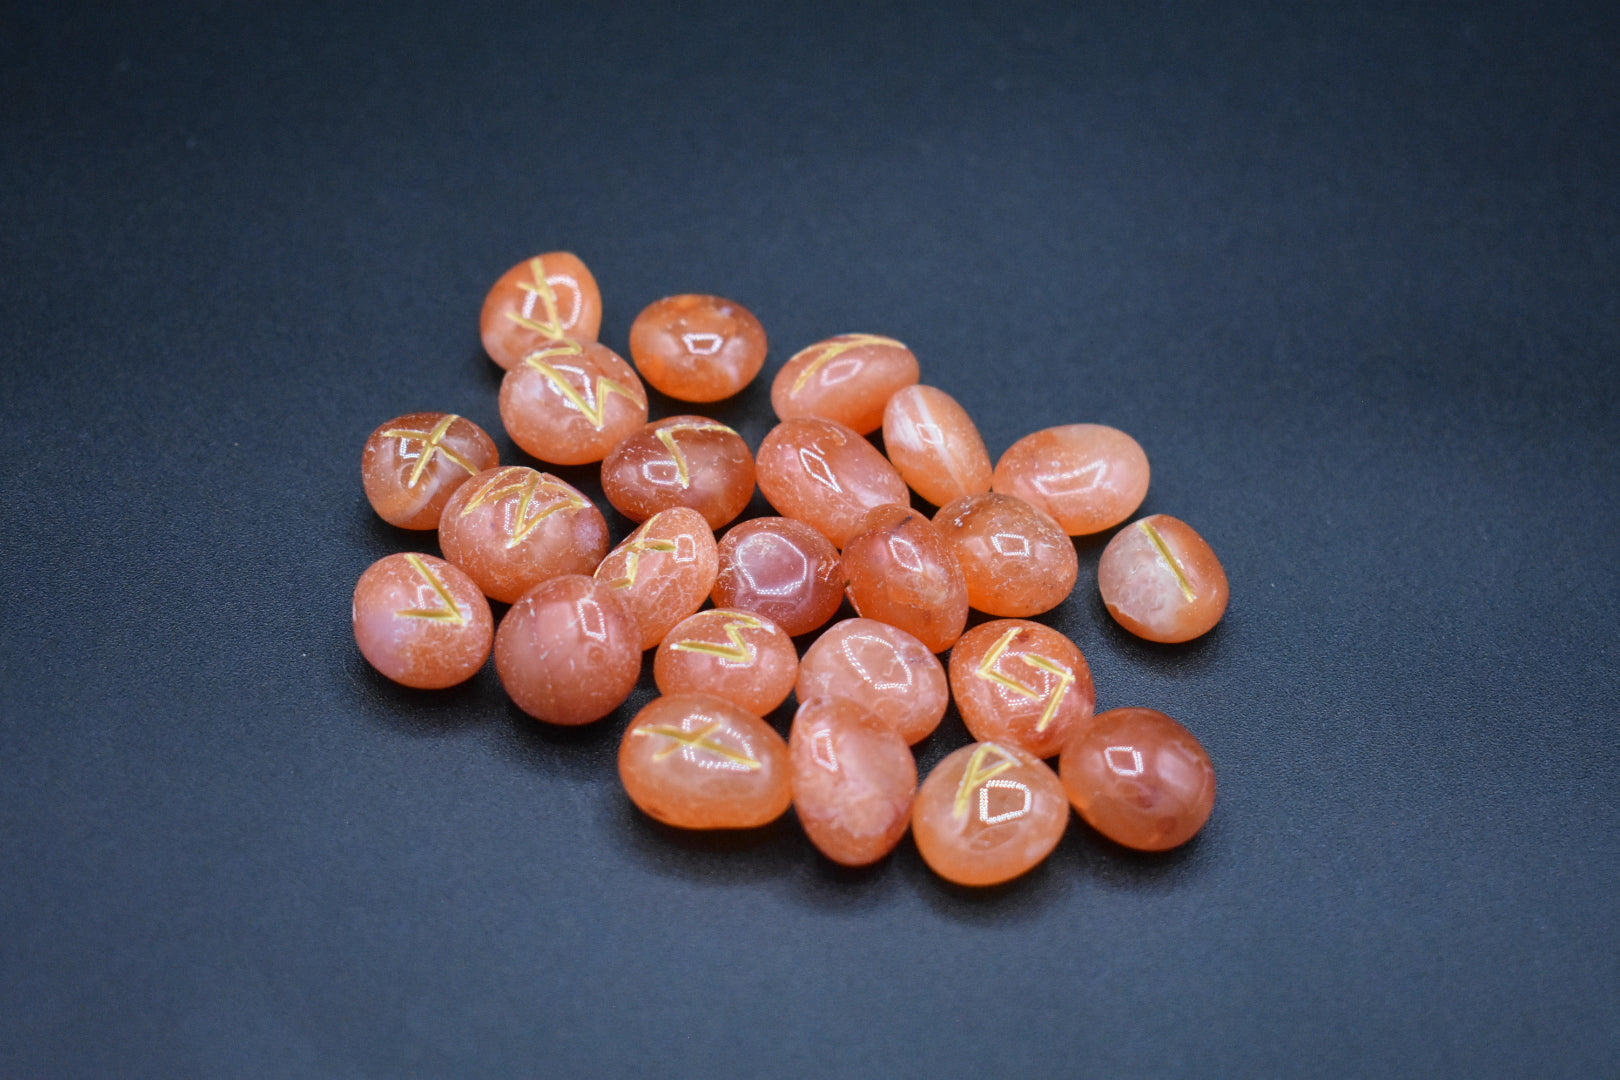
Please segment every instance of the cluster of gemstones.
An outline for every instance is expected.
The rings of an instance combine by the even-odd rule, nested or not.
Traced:
[[[972,886],[1004,882],[1040,863],[1062,838],[1071,805],[1100,833],[1137,850],[1167,850],[1193,837],[1212,811],[1216,782],[1206,751],[1178,721],[1150,708],[1118,708],[1095,715],[1095,684],[1082,651],[1061,633],[1029,619],[1067,599],[1079,575],[1073,538],[1123,525],[1146,498],[1150,466],[1139,443],[1114,427],[1080,423],[1040,430],[1017,441],[994,466],[968,412],[943,390],[921,384],[917,356],[892,337],[845,333],[800,350],[775,375],[770,399],[779,421],[754,453],[735,430],[698,414],[650,420],[644,380],[673,399],[703,404],[734,396],[761,372],[768,348],[761,322],[738,303],[710,295],[671,296],[645,308],[629,331],[633,366],[597,340],[602,308],[598,285],[577,256],[556,251],[525,260],[497,280],[482,309],[484,348],[504,370],[499,415],[511,439],[534,459],[563,466],[600,462],[605,498],[639,527],[611,551],[607,520],[588,497],[558,477],[523,465],[500,465],[496,445],[476,424],[453,414],[415,413],[383,423],[364,445],[365,494],[381,518],[405,529],[437,530],[443,556],[391,554],[364,571],[353,597],[354,634],[368,662],[405,686],[440,689],[472,677],[492,654],[501,684],[521,710],[548,724],[583,725],[613,713],[632,693],[648,649],[660,695],[631,720],[620,743],[619,772],[629,799],[658,821],[686,828],[753,828],[793,808],[813,844],[835,862],[863,866],[887,855],[910,827],[924,860],[945,879]],[[1096,579],[1108,612],[1133,635],[1181,643],[1211,630],[1227,607],[1228,581],[1209,544],[1180,519],[1154,514],[1119,530],[1101,555]],[[974,741],[946,756],[920,785],[911,747],[936,729],[952,697]],[[794,693],[799,703],[786,741],[763,718]],[[750,503],[756,485],[777,513],[726,528]],[[859,616],[832,624],[799,655],[793,639],[824,628],[847,598]],[[939,508],[932,520],[912,507],[911,491]],[[970,607],[995,617],[964,633]],[[497,629],[488,599],[511,605]],[[887,456],[865,437],[881,428]]]

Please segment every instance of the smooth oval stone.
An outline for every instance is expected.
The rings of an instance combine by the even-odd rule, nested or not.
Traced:
[[[1023,617],[1043,613],[1059,605],[1071,594],[1078,575],[1078,559],[1072,539],[1046,514],[1020,498],[988,492],[958,499],[941,508],[933,519],[942,539],[959,560],[966,582],[970,607],[1001,617]]]
[[[980,625],[962,636],[951,653],[949,668],[950,686],[964,722],[974,739],[1016,746],[1042,759],[1058,755],[1067,740],[1093,717],[1096,693],[1089,666],[1079,648],[1065,636],[1043,625],[1021,620],[995,620]]]
[[[674,416],[649,423],[620,442],[604,459],[601,471],[602,486],[608,501],[626,517],[640,523],[659,511],[684,505],[701,513],[712,529],[719,529],[737,517],[748,505],[755,489],[755,461],[745,441],[732,428],[701,416]]]
[[[935,653],[949,649],[962,633],[968,614],[967,589],[960,565],[927,517],[907,506],[889,505],[871,511],[843,550],[843,564],[849,600],[861,616],[903,628]]]
[[[1210,546],[1194,529],[1178,519],[1162,514],[1145,517],[1117,533],[1109,542],[1098,562],[1097,581],[1104,603],[1115,620],[1128,631],[1147,640],[1168,643],[1185,642],[1210,631],[1221,619],[1229,601],[1229,584],[1222,565]]]
[[[996,492],[1021,498],[1047,513],[1071,536],[1086,535],[1106,530],[1125,521],[1143,502],[1149,486],[1150,469],[1147,457],[1135,439],[1120,430],[1099,424],[1074,424],[1040,430],[1014,442],[995,466],[992,487]]]
[[[917,782],[916,763],[905,741],[893,730],[845,698],[810,698],[798,707],[788,741],[795,812],[813,844],[830,859],[847,866],[866,866],[891,852],[908,828]]]
[[[868,511],[889,503],[909,504],[909,490],[892,465],[865,439],[849,428],[826,419],[788,419],[771,430],[762,442],[757,457],[757,482],[766,499],[781,515],[808,523],[841,549]]]
[[[535,585],[557,576],[592,573],[608,551],[609,531],[603,515],[585,495],[557,477],[522,466],[486,470],[458,489],[447,505],[439,526],[439,542],[446,557],[467,573],[490,598],[511,604]]]
[[[401,552],[376,561],[363,573],[355,589],[352,611],[354,633],[361,653],[374,668],[393,681],[415,688],[436,689],[456,685],[477,673],[489,655],[495,629],[489,605],[475,583],[453,565],[431,555]]]
[[[603,308],[599,288],[590,271],[578,257],[568,252],[548,252],[523,261],[502,274],[485,298],[480,321],[482,339],[487,353],[503,368],[512,369],[524,356],[548,340],[567,339],[582,342],[597,340]]]
[[[809,648],[800,662],[796,693],[801,702],[820,697],[847,698],[894,730],[907,744],[916,744],[936,730],[949,704],[949,689],[945,669],[936,656],[913,635],[896,627],[869,618],[845,619],[828,628]]]
[[[780,517],[761,517],[742,522],[730,529],[718,544],[718,571],[712,595],[715,606],[758,614],[773,621],[792,637],[816,630],[832,618],[842,603],[845,583],[838,551],[826,537],[802,522]]]
[[[672,826],[694,829],[747,828],[765,825],[779,817],[792,802],[787,745],[780,735],[757,716],[724,699],[709,694],[693,693],[658,697],[639,712],[624,733],[618,760],[621,780],[630,799],[647,815]]]
[[[1041,760],[1016,747],[980,741],[961,748],[944,758],[921,785],[913,805],[912,830],[919,852],[932,870],[951,882],[982,887],[1008,881],[1032,869],[1056,847],[1068,822],[1069,806],[1059,777]]]
[[[814,416],[834,421],[864,436],[880,428],[888,399],[898,390],[918,381],[921,371],[916,357],[905,345],[891,338],[865,333],[847,333],[808,346],[790,358],[774,378],[771,394],[772,406],[781,421]]]
[[[654,663],[655,682],[662,694],[707,692],[726,699],[761,717],[778,707],[795,687],[800,662],[791,638],[771,620],[746,612],[716,608],[695,613],[673,627],[658,646]]]
[[[625,702],[640,676],[640,630],[633,615],[612,590],[583,575],[569,575],[548,580],[526,593],[505,615],[495,636],[494,659],[502,685],[519,708],[535,718],[558,725],[578,725],[600,719]]]
[[[689,508],[677,507],[657,513],[633,532],[599,564],[594,574],[595,579],[615,591],[639,622],[643,649],[654,648],[677,623],[699,609],[714,587],[717,570],[717,544],[703,517]]]
[[[1216,777],[1206,750],[1186,728],[1164,713],[1149,708],[1127,707],[1103,712],[1066,744],[1060,759],[1061,781],[1074,807],[1094,829],[1118,843],[1138,850],[1163,851],[1183,844],[1201,829],[1212,812],[1216,794]]]
[[[886,404],[882,424],[884,443],[889,458],[905,482],[922,497],[939,507],[958,498],[990,491],[992,468],[987,449],[975,424],[958,402],[948,394],[932,386],[914,385],[897,390]]]
[[[768,346],[763,326],[750,310],[733,301],[714,295],[676,295],[653,302],[638,315],[630,328],[629,343],[632,358],[647,383],[670,397],[689,402],[712,402],[735,395],[757,376],[763,366]]]
[[[552,342],[528,353],[503,378],[499,396],[499,412],[509,435],[526,452],[543,461],[565,466],[601,461],[620,441],[648,422],[648,402],[644,387],[630,366],[612,350],[598,343]]]
[[[457,488],[479,472],[498,465],[498,450],[481,427],[455,414],[425,412],[401,416],[378,427],[366,441],[362,455],[362,481],[368,501],[383,520],[402,528],[424,530],[437,528],[442,510]]]

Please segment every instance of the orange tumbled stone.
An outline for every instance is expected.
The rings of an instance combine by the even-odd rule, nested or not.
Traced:
[[[1015,442],[998,461],[993,474],[993,491],[1022,498],[1048,514],[1072,537],[1099,532],[1124,522],[1142,504],[1150,484],[1150,469],[1147,457],[1135,439],[1118,429],[1099,424],[1073,424],[1040,430]]]
[[[355,589],[352,611],[354,633],[361,652],[371,665],[393,681],[415,688],[436,689],[455,685],[476,674],[490,654],[494,625],[489,605],[475,583],[453,565],[431,555],[401,552],[376,561],[363,573]]]
[[[427,412],[404,415],[382,425],[369,436],[362,453],[362,482],[369,502],[381,518],[400,528],[424,530],[437,528],[442,510],[457,488],[477,473],[498,464],[498,450],[480,426],[454,414]]]
[[[685,415],[653,421],[625,438],[604,458],[600,475],[607,500],[631,521],[644,521],[659,511],[676,506],[688,506],[702,514],[712,530],[732,522],[748,505],[755,490],[755,460],[746,443],[734,429],[704,417]]]
[[[885,406],[895,391],[919,381],[920,369],[916,356],[898,340],[871,334],[853,333],[836,336],[809,346],[790,358],[774,378],[771,394],[772,407],[781,421],[814,416],[835,421],[864,436],[882,426]]]
[[[849,599],[860,615],[905,629],[935,653],[949,649],[962,633],[968,614],[967,590],[960,564],[927,517],[907,506],[888,504],[870,512],[845,547],[842,557]]]
[[[772,506],[782,515],[808,523],[841,548],[869,510],[890,503],[909,504],[909,492],[896,470],[869,441],[846,426],[821,418],[789,419],[773,427],[762,442],[756,459],[758,486]]]
[[[757,716],[722,698],[700,692],[659,697],[638,712],[623,735],[618,759],[620,778],[630,799],[649,816],[672,826],[695,829],[746,828],[765,825],[779,817],[792,802],[787,745],[780,735]]]
[[[593,576],[616,593],[640,624],[642,649],[655,647],[675,624],[698,610],[713,588],[717,571],[717,546],[712,533],[700,513],[682,506],[659,512],[633,532],[599,564]]]
[[[658,646],[654,662],[655,681],[662,694],[707,692],[728,700],[761,717],[778,707],[793,689],[798,675],[799,659],[791,638],[771,620],[746,612],[716,608],[694,613],[674,626]]]
[[[447,505],[438,530],[444,556],[468,574],[489,597],[510,604],[543,580],[570,574],[591,574],[608,551],[609,531],[603,515],[585,495],[557,477],[522,466],[510,466],[485,471],[460,488]]]
[[[828,539],[805,523],[782,517],[759,517],[740,523],[728,531],[718,544],[718,571],[712,595],[716,607],[755,613],[770,619],[793,637],[821,628],[837,611],[843,600],[845,582],[838,551]]]
[[[511,369],[544,341],[567,338],[580,342],[597,340],[602,313],[600,290],[590,271],[578,257],[569,252],[550,252],[525,260],[504,273],[487,294],[480,318],[481,334],[486,351],[502,368]]]
[[[1162,514],[1143,518],[1117,533],[1109,542],[1099,560],[1096,579],[1105,605],[1118,624],[1137,636],[1157,642],[1176,643],[1196,638],[1214,628],[1225,612],[1229,597],[1229,583],[1220,561],[1203,537],[1181,520]]]
[[[1020,498],[988,492],[958,499],[942,507],[932,520],[944,541],[957,557],[966,581],[970,607],[1001,617],[1023,617],[1043,613],[1059,605],[1071,594],[1078,575],[1078,559],[1072,539],[1046,514]]]
[[[670,397],[689,402],[712,402],[732,396],[752,381],[762,368],[767,352],[767,337],[759,319],[739,303],[717,296],[692,294],[667,297],[651,304],[638,315],[630,328],[629,345],[632,358],[647,383]]]
[[[503,687],[519,708],[537,719],[558,725],[578,725],[602,718],[625,701],[638,680],[641,660],[640,632],[633,615],[610,589],[583,575],[569,575],[548,580],[525,594],[505,615],[495,636],[494,661]]]
[[[1162,851],[1184,844],[1202,828],[1212,811],[1216,795],[1216,777],[1206,750],[1186,728],[1164,713],[1149,708],[1127,707],[1102,712],[1064,747],[1060,761],[1061,781],[1075,809],[1096,831],[1125,846],[1148,851]]]
[[[990,491],[992,471],[989,455],[977,427],[959,403],[947,393],[932,386],[912,385],[896,391],[886,405],[882,424],[884,443],[889,458],[907,484],[925,499],[939,507],[958,498]]]
[[[644,387],[630,366],[612,350],[594,342],[549,342],[526,354],[503,378],[499,396],[499,412],[508,433],[524,451],[543,461],[566,466],[601,461],[621,441],[647,422],[649,405]]]
[[[946,671],[936,656],[913,635],[897,627],[868,618],[845,619],[828,628],[809,648],[800,662],[796,692],[800,702],[820,697],[846,698],[894,730],[907,744],[916,744],[936,730],[950,701]]]
[[[843,865],[860,866],[874,862],[891,852],[906,831],[917,786],[917,765],[906,743],[895,731],[866,713],[854,702],[840,698],[813,698],[800,703],[790,732],[789,747],[794,810],[811,841],[825,856]]]
[[[958,749],[942,760],[922,783],[913,805],[912,832],[921,856],[938,875],[958,884],[980,886],[999,884],[1023,874],[1043,860],[1059,843],[1069,818],[1069,806],[1060,779],[1043,761],[1016,747],[981,741]]]
[[[1056,756],[1069,738],[1093,717],[1096,691],[1088,664],[1078,647],[1065,636],[1045,626],[1021,620],[995,620],[980,625],[962,636],[951,653],[949,668],[951,689],[965,724],[975,739],[1018,747],[1042,759]]]

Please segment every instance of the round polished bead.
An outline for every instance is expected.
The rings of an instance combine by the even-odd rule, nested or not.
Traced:
[[[942,759],[921,785],[913,805],[912,832],[922,858],[941,877],[962,885],[987,886],[1011,880],[1036,866],[1058,845],[1067,824],[1070,809],[1060,780],[1043,761],[1016,747],[980,741],[961,748]]]
[[[961,497],[990,491],[992,468],[987,450],[978,429],[961,405],[947,393],[932,386],[912,385],[896,391],[886,405],[882,424],[884,444],[889,458],[905,482],[922,497],[938,507]]]
[[[689,402],[712,402],[735,395],[759,374],[767,354],[767,338],[762,324],[748,309],[731,300],[711,295],[676,295],[653,302],[638,315],[630,329],[629,342],[632,359],[648,383],[670,397]]]
[[[620,776],[628,796],[646,814],[666,824],[691,829],[746,828],[765,825],[779,817],[792,802],[787,746],[782,737],[759,717],[720,697],[692,692],[656,698],[635,716],[622,738],[618,760]]]
[[[841,548],[869,510],[890,503],[909,504],[909,490],[892,465],[867,440],[849,428],[829,420],[810,418],[785,420],[766,434],[757,456],[757,480],[762,493],[778,513],[811,525]]]
[[[932,520],[944,541],[957,557],[966,581],[970,607],[1001,617],[1024,617],[1050,611],[1070,596],[1078,576],[1078,560],[1073,541],[1049,516],[1020,498],[988,492],[958,499],[942,507]]]
[[[945,669],[936,656],[915,636],[897,627],[871,619],[845,619],[828,628],[809,648],[800,662],[796,692],[800,702],[819,697],[847,698],[894,730],[907,744],[916,744],[936,730],[949,704],[949,688]]]
[[[1104,711],[1065,745],[1060,760],[1061,781],[1074,807],[1093,828],[1118,843],[1138,850],[1163,851],[1187,842],[1203,827],[1213,808],[1216,795],[1216,777],[1206,750],[1186,728],[1164,713],[1149,708],[1129,707]]]
[[[458,684],[477,672],[489,656],[495,627],[489,605],[475,583],[453,565],[431,555],[401,552],[376,561],[363,573],[355,589],[352,609],[354,633],[361,652],[371,665],[393,681],[415,688],[436,689]]]
[[[867,714],[853,702],[842,698],[813,698],[800,703],[790,732],[789,747],[794,809],[811,842],[832,861],[851,866],[869,865],[891,852],[907,830],[918,779],[915,761],[903,738],[886,725]]]
[[[557,477],[522,466],[510,466],[484,471],[459,489],[447,505],[440,522],[439,540],[446,557],[467,573],[489,597],[510,604],[543,580],[570,574],[591,574],[609,549],[609,531],[603,515],[585,495]]]
[[[525,260],[504,273],[487,294],[481,316],[481,332],[486,352],[503,368],[512,369],[522,358],[548,340],[569,339],[580,342],[597,340],[602,313],[600,290],[590,271],[578,257],[569,252],[550,252]]]
[[[1120,430],[1099,424],[1074,424],[1038,430],[1014,443],[998,461],[992,478],[995,492],[1020,497],[1048,514],[1071,536],[1094,534],[1124,522],[1141,504],[1149,488],[1150,468],[1145,453],[1135,439]]]
[[[975,739],[1016,746],[1042,759],[1058,755],[1067,740],[1091,719],[1095,705],[1095,689],[1089,666],[1079,648],[1064,635],[1038,623],[1003,619],[983,623],[962,636],[951,653],[949,670],[951,688],[965,725]]]
[[[457,488],[477,473],[498,464],[498,450],[480,426],[454,414],[427,412],[404,415],[382,425],[369,436],[362,453],[362,481],[368,501],[383,520],[402,528],[424,530],[437,528],[442,510]]]
[[[656,513],[602,560],[593,577],[616,593],[640,623],[642,648],[654,648],[674,625],[699,609],[714,587],[717,569],[717,544],[702,515],[683,506]]]
[[[893,339],[867,333],[851,333],[833,337],[809,346],[790,358],[774,378],[771,394],[772,406],[781,421],[812,416],[835,421],[864,436],[881,427],[887,401],[897,390],[917,382],[921,371],[916,357],[905,345]]]
[[[912,634],[934,653],[950,648],[962,633],[968,614],[967,589],[960,565],[927,517],[907,506],[889,505],[876,508],[865,517],[859,530],[850,537],[843,553],[843,569],[848,580],[847,595],[860,616],[892,624]]]
[[[718,544],[718,571],[712,595],[716,607],[752,612],[770,619],[793,637],[821,628],[837,611],[843,600],[845,582],[838,551],[826,537],[802,522],[780,517],[759,517],[740,523],[728,531]]]
[[[1116,621],[1133,634],[1151,641],[1172,643],[1188,641],[1207,632],[1220,622],[1229,600],[1229,583],[1219,559],[1199,533],[1180,520],[1163,514],[1145,517],[1117,533],[1109,542],[1099,560],[1096,578],[1104,603]]]
[[[641,660],[640,632],[633,615],[610,589],[583,575],[569,575],[548,580],[525,594],[505,615],[495,636],[494,658],[501,684],[520,709],[539,720],[561,725],[577,725],[594,721],[610,713],[626,700],[638,680]]]
[[[703,691],[728,700],[761,717],[778,707],[794,688],[800,663],[791,637],[767,618],[740,611],[717,608],[694,613],[673,627],[658,646],[654,662],[655,682],[663,695]]]
[[[623,439],[604,459],[601,471],[602,488],[609,502],[626,517],[639,522],[666,508],[688,506],[702,514],[712,530],[732,522],[748,505],[755,490],[755,460],[745,441],[732,428],[704,417],[685,415],[654,421]]]
[[[620,441],[648,422],[648,402],[645,389],[629,365],[613,351],[598,343],[551,342],[526,354],[503,378],[499,396],[499,411],[509,436],[526,452],[543,461],[564,466],[601,461]]]

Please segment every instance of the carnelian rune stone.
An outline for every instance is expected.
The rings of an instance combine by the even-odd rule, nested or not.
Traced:
[[[1069,806],[1060,779],[1043,761],[1016,747],[981,741],[958,749],[942,760],[921,785],[913,805],[912,830],[919,852],[932,870],[952,883],[977,886],[998,884],[1021,875],[1047,857],[1061,839],[1069,817]]]
[[[657,513],[604,558],[594,573],[595,579],[615,592],[639,622],[643,650],[657,646],[674,625],[699,609],[713,588],[717,570],[717,545],[702,515],[685,507],[677,507]]]
[[[959,403],[947,393],[932,386],[914,385],[897,390],[886,404],[882,426],[887,455],[907,484],[925,499],[939,507],[958,498],[990,491],[993,470],[988,453],[977,427]]]
[[[817,638],[800,661],[796,694],[801,702],[820,697],[847,698],[898,733],[907,744],[916,744],[933,732],[943,717],[950,699],[946,670],[932,651],[913,635],[897,627],[864,617],[838,621]]]
[[[1157,642],[1174,643],[1190,640],[1211,630],[1224,614],[1229,598],[1229,584],[1222,565],[1206,541],[1188,525],[1178,519],[1163,514],[1143,518],[1117,533],[1109,542],[1098,561],[1097,582],[1106,607],[1117,622],[1136,636]]]
[[[676,295],[653,302],[638,315],[630,328],[629,347],[636,366],[649,384],[670,397],[689,402],[712,402],[733,396],[756,377],[764,364],[768,345],[763,326],[750,310],[733,301],[713,295]]]
[[[1072,593],[1078,574],[1078,560],[1073,541],[1049,516],[1020,498],[989,492],[960,498],[942,507],[933,519],[942,539],[959,560],[966,582],[970,606],[988,614],[1004,617],[1025,617],[1046,612],[1062,603]]]
[[[729,530],[718,544],[718,571],[712,595],[716,607],[751,612],[772,620],[792,637],[818,629],[832,618],[842,603],[845,583],[838,551],[828,539],[805,523],[782,517],[759,517],[740,523]]]
[[[427,412],[404,415],[382,425],[369,436],[362,453],[362,480],[369,503],[383,519],[400,528],[424,530],[437,528],[442,510],[458,487],[476,474],[498,464],[498,450],[480,426],[454,414]]]
[[[1071,536],[1086,535],[1106,530],[1127,520],[1143,502],[1151,480],[1148,459],[1136,440],[1119,429],[1097,424],[1073,424],[1040,430],[1017,441],[1003,454],[993,473],[993,491],[1022,498],[1048,514]]]
[[[659,697],[640,710],[624,733],[618,761],[621,780],[630,799],[646,814],[669,825],[694,829],[747,828],[765,825],[783,814],[792,801],[787,745],[780,735],[757,716],[724,699],[709,694],[693,693]]]
[[[569,252],[550,252],[522,261],[500,277],[485,298],[480,323],[484,347],[495,362],[510,371],[524,356],[549,341],[563,338],[583,343],[597,340],[602,313],[600,290],[590,271],[578,257]]]
[[[632,521],[645,521],[657,512],[676,506],[686,506],[701,513],[712,529],[719,529],[736,518],[748,506],[755,489],[755,460],[746,443],[734,429],[702,416],[681,415],[654,421],[623,439],[604,459],[601,470],[602,487],[609,502]]]
[[[765,435],[756,459],[758,485],[768,501],[781,515],[810,524],[841,549],[869,511],[889,503],[909,504],[909,490],[892,465],[865,438],[840,423],[818,418],[784,420]]]
[[[788,739],[794,805],[797,816],[813,844],[829,858],[844,865],[861,866],[874,862],[891,852],[908,828],[917,782],[916,762],[904,740],[891,728],[869,715],[851,700],[840,698],[813,698],[799,704]]]
[[[835,421],[865,436],[882,426],[886,403],[896,391],[919,380],[920,369],[916,356],[898,340],[866,333],[847,333],[813,344],[791,357],[774,378],[771,394],[772,406],[780,420],[814,417]]]
[[[633,616],[611,589],[583,575],[569,575],[545,581],[524,595],[505,615],[495,636],[494,654],[497,672],[507,693],[523,711],[540,720],[559,725],[580,725],[606,716],[626,700],[638,680],[641,660],[640,631]]]
[[[620,441],[648,422],[648,402],[645,390],[632,368],[609,348],[594,342],[555,341],[526,353],[502,380],[498,408],[507,433],[526,452],[543,461],[563,465],[578,465],[602,460]]]
[[[674,626],[658,646],[654,662],[654,676],[661,694],[705,692],[728,700],[761,717],[778,707],[795,687],[800,661],[790,636],[768,618],[740,611],[717,608],[696,612]]]
[[[904,628],[935,653],[950,648],[961,635],[968,615],[968,595],[962,571],[956,558],[927,517],[907,506],[887,505],[869,512],[842,552],[849,600],[861,616]]]
[[[1067,740],[1093,718],[1096,692],[1089,666],[1080,649],[1065,636],[1041,624],[1019,620],[992,620],[964,634],[951,652],[949,670],[951,689],[967,729],[977,740],[1016,746],[1042,759],[1057,756]]]
[[[355,589],[352,609],[354,633],[361,652],[374,668],[396,682],[415,688],[436,689],[458,684],[477,672],[489,656],[495,628],[489,606],[475,582],[452,565],[431,555],[401,552],[376,561],[363,573]]]
[[[1074,807],[1091,826],[1117,843],[1140,850],[1161,851],[1183,844],[1200,830],[1212,812],[1216,794],[1216,777],[1206,750],[1186,728],[1164,713],[1149,708],[1129,707],[1104,711],[1065,745],[1060,761],[1061,781]]]
[[[567,574],[591,574],[608,551],[609,531],[603,515],[584,494],[557,477],[522,466],[510,466],[485,471],[457,490],[444,510],[439,529],[440,546],[448,559],[467,573],[490,598],[511,604],[540,582]]]

